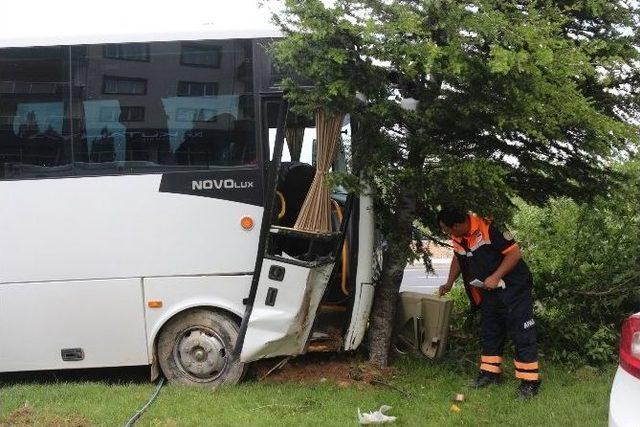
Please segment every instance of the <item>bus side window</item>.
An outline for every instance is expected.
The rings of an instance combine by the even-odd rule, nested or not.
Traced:
[[[77,109],[78,125],[74,132],[76,150],[80,153],[77,164],[80,168],[123,171],[202,169],[219,166],[238,166],[256,163],[254,98],[252,82],[251,49],[246,49],[242,40],[133,43],[121,44],[78,46],[73,48],[73,81],[86,89],[76,93],[73,102]]]
[[[58,47],[44,47],[40,48],[16,48],[0,50],[0,178],[6,179],[68,173],[71,168],[71,153],[68,117],[66,113],[68,105],[68,63],[64,48]]]
[[[181,41],[0,49],[0,179],[38,177],[159,172],[253,165],[257,165],[255,93],[253,85],[253,49],[251,40],[226,39],[189,42]]]

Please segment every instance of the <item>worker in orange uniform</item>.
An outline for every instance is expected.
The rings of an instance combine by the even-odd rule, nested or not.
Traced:
[[[501,378],[504,345],[508,333],[516,349],[515,367],[516,378],[521,380],[518,392],[518,397],[529,398],[537,395],[540,385],[536,328],[533,316],[532,277],[529,269],[522,257],[521,251],[510,233],[501,231],[488,220],[469,213],[461,209],[445,207],[438,214],[437,218],[439,225],[444,232],[451,236],[455,255],[452,260],[447,282],[440,287],[440,296],[450,291],[456,279],[462,274],[465,288],[473,306],[481,308],[481,331],[482,351],[480,372],[474,383],[475,387],[480,388],[500,382]]]

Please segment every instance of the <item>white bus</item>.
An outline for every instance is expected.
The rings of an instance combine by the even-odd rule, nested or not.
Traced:
[[[310,164],[268,158],[281,150],[286,127],[307,128],[306,144],[311,144],[313,125],[288,115],[276,84],[279,78],[264,47],[278,33],[268,30],[172,32],[163,27],[148,35],[100,32],[91,34],[33,38],[8,36],[0,31],[0,372],[148,365],[174,382],[212,386],[238,382],[247,363],[258,359],[316,351],[354,350],[363,340],[372,300],[373,211],[370,197],[335,197],[335,231],[322,243],[285,229],[292,226],[315,170]]]

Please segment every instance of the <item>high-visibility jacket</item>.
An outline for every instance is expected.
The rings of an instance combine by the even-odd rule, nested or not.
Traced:
[[[506,254],[518,247],[513,237],[508,231],[502,232],[488,220],[474,215],[469,215],[470,223],[470,231],[466,236],[458,237],[452,237],[454,253],[459,262],[466,291],[473,307],[479,307],[482,301],[482,293],[480,289],[469,284],[475,279],[483,281],[498,268]],[[508,287],[520,285],[527,286],[530,282],[530,270],[522,258],[517,264],[503,279]]]

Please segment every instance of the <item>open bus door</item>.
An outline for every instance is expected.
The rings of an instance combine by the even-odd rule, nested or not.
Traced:
[[[315,315],[329,280],[335,259],[328,254],[324,257],[313,257],[309,259],[289,257],[279,251],[273,239],[282,236],[300,239],[310,238],[310,246],[315,236],[307,236],[295,230],[274,227],[273,222],[274,207],[277,201],[276,191],[284,142],[284,129],[287,111],[286,101],[278,101],[271,96],[262,99],[263,123],[263,135],[268,136],[269,123],[273,116],[273,108],[277,107],[277,124],[273,154],[269,163],[265,199],[265,211],[261,227],[261,233],[254,275],[236,348],[242,362],[283,355],[295,355],[304,353],[315,318]],[[336,236],[330,235],[326,237],[329,244]],[[262,147],[268,154],[268,147]]]
[[[344,242],[352,206],[356,207],[355,218],[358,254],[351,308],[344,329],[347,334],[340,338],[341,344],[338,348],[355,349],[361,342],[367,326],[373,293],[371,280],[373,245],[373,215],[371,197],[365,196],[345,207],[345,214],[335,231],[321,234],[311,233],[275,225],[280,202],[277,192],[284,140],[287,109],[285,101],[270,96],[262,99],[263,137],[271,135],[274,144],[265,187],[265,206],[255,271],[249,296],[246,301],[246,309],[235,350],[242,362],[249,362],[264,358],[279,356],[294,356],[307,352],[316,320],[326,291],[337,265],[340,251]],[[304,247],[303,251],[293,255],[282,248],[284,241]],[[274,127],[274,106],[278,109],[275,134],[268,131]],[[270,152],[269,147],[263,147],[263,151]]]

